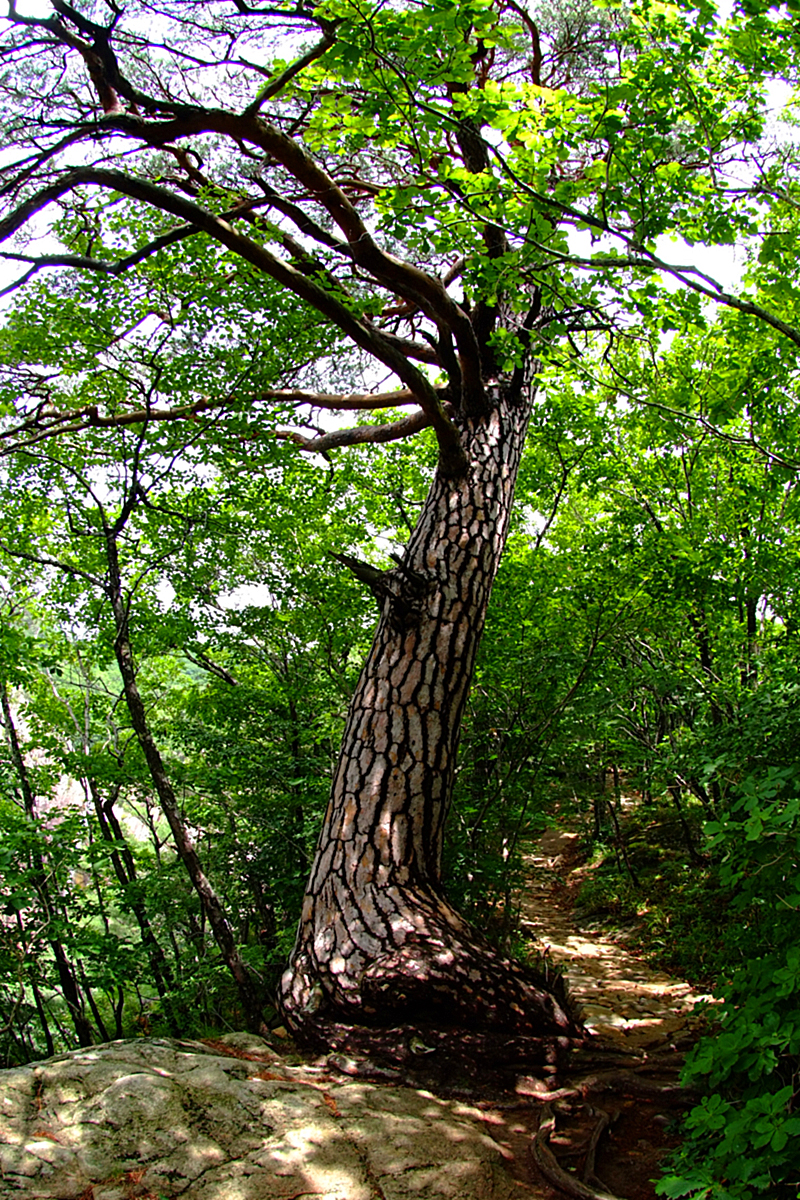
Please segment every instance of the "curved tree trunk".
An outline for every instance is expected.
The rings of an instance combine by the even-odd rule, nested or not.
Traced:
[[[400,567],[382,575],[373,590],[384,595],[381,620],[350,706],[342,750],[306,894],[295,950],[281,983],[279,1001],[285,1018],[295,1033],[308,1036],[325,1021],[381,1025],[417,1021],[545,1035],[575,1033],[575,1023],[533,973],[500,957],[448,904],[441,889],[442,838],[452,784],[460,727],[492,585],[506,538],[513,495],[530,409],[530,394],[499,393],[490,416],[468,422],[461,435],[470,467],[457,479],[438,472]]]

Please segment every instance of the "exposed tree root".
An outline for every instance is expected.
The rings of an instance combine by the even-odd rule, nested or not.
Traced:
[[[694,1090],[676,1084],[660,1083],[643,1079],[631,1070],[615,1070],[586,1075],[571,1081],[577,1092],[583,1096],[607,1092],[629,1096],[669,1106],[688,1107],[699,1101],[700,1094]]]
[[[296,954],[281,983],[280,1006],[286,1024],[299,1042],[314,1046],[324,1041],[330,1030],[367,1027],[376,1029],[420,1024],[427,1027],[452,1028],[535,1039],[582,1038],[582,1018],[568,995],[565,978],[544,959],[538,966],[526,965],[502,956],[445,904],[415,891],[423,933],[397,928],[393,933],[399,944],[370,959],[356,947],[349,956],[329,954],[330,962],[316,945]],[[410,897],[402,893],[407,908],[411,909]]]
[[[570,1174],[561,1167],[548,1143],[555,1129],[555,1113],[549,1102],[543,1108],[538,1131],[531,1145],[531,1152],[537,1167],[548,1182],[554,1187],[577,1200],[620,1200],[620,1198],[604,1189],[600,1190]],[[597,1140],[609,1122],[608,1118],[597,1134]],[[594,1163],[592,1156],[592,1175]]]
[[[592,1110],[598,1116],[587,1147],[582,1177],[583,1182],[589,1186],[598,1188],[602,1191],[608,1192],[606,1185],[597,1177],[595,1169],[597,1148],[602,1135],[618,1116],[618,1112],[610,1113],[598,1108]]]
[[[590,1097],[609,1093],[671,1108],[686,1108],[697,1102],[699,1094],[674,1082],[678,1064],[616,1053],[605,1059],[611,1069],[587,1071],[586,1067],[602,1061],[604,1056],[584,1055],[585,1042],[562,1036],[537,1037],[511,1034],[503,1030],[480,1030],[422,1022],[399,1023],[388,1028],[318,1019],[304,1028],[304,1045],[325,1056],[326,1064],[334,1072],[373,1081],[429,1087],[444,1095],[458,1095],[476,1101],[493,1094],[496,1107],[508,1111],[512,1108],[531,1109],[559,1101],[586,1101]],[[653,1073],[667,1076],[666,1080],[643,1077]],[[500,1099],[504,1094],[510,1098],[506,1104]]]
[[[593,1037],[574,1054],[574,1064],[586,1070],[619,1067],[626,1069],[653,1068],[659,1061],[661,1056],[652,1052],[625,1050],[616,1046],[612,1047],[598,1042]],[[669,1058],[669,1065],[683,1062],[683,1057],[670,1053]]]
[[[350,1077],[396,1085],[425,1087],[444,1097],[458,1097],[489,1113],[527,1112],[533,1119],[531,1127],[536,1129],[536,1112],[540,1114],[538,1130],[530,1145],[531,1162],[550,1185],[574,1200],[621,1200],[597,1174],[596,1159],[602,1139],[620,1113],[614,1103],[618,1096],[622,1110],[684,1108],[697,1101],[695,1094],[675,1082],[678,1063],[623,1054],[587,1056],[591,1062],[612,1062],[612,1069],[587,1071],[583,1047],[565,1038],[510,1037],[506,1034],[409,1024],[386,1029],[332,1024],[318,1027],[321,1039],[327,1043],[326,1068]],[[582,1142],[560,1152],[560,1163],[549,1142],[555,1131],[556,1114],[563,1104],[568,1130],[582,1129]],[[583,1162],[572,1172],[562,1162],[572,1154],[581,1154]],[[599,1108],[591,1098],[603,1094],[610,1096],[607,1109]],[[642,1078],[652,1071],[662,1075],[661,1079]],[[575,1061],[570,1061],[569,1050],[575,1050]],[[642,1103],[630,1105],[631,1097]]]

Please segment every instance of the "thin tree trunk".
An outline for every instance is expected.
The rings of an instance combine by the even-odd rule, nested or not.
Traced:
[[[180,1034],[181,1028],[170,993],[174,988],[174,980],[170,966],[162,947],[155,936],[144,903],[133,895],[137,880],[135,861],[126,841],[124,832],[113,810],[114,795],[104,801],[95,780],[87,778],[86,785],[92,798],[99,826],[104,840],[113,846],[110,857],[113,868],[122,889],[124,902],[131,910],[139,926],[142,943],[146,950],[155,986],[164,1009],[169,1028],[176,1037]]]
[[[31,980],[31,987],[37,1012],[45,1039],[48,1057],[52,1057],[55,1052],[55,1047],[50,1029],[44,1004],[37,984],[35,980]]]
[[[314,1038],[324,1020],[381,1024],[423,1020],[528,1034],[565,1034],[575,1027],[538,975],[500,957],[452,908],[443,895],[441,872],[443,832],[451,791],[460,727],[490,593],[504,544],[529,411],[528,397],[504,393],[488,418],[470,422],[462,437],[471,467],[462,478],[437,474],[401,565],[384,573],[377,590],[384,595],[382,617],[350,706],[341,754],[306,894],[296,945],[278,997],[285,1018],[296,1033]]]
[[[305,815],[299,785],[291,785],[291,793],[297,798],[290,811],[290,823],[298,870],[304,873],[308,870],[308,859],[304,835]],[[294,778],[300,777],[303,769],[303,760],[300,736],[300,722],[295,701],[291,693],[293,683],[287,669],[285,679],[288,696],[288,708],[292,733],[290,741]]]
[[[615,793],[615,803],[607,796],[606,801],[609,812],[611,816],[614,829],[614,846],[616,862],[618,871],[622,874],[622,862],[623,860],[633,886],[639,888],[639,881],[631,865],[618,819],[617,809],[621,809],[621,792],[619,784],[619,775],[618,768],[614,765]]]
[[[714,694],[714,686],[717,681],[713,667],[713,660],[710,639],[704,613],[701,608],[699,617],[690,613],[689,620],[696,637],[701,667],[707,679],[710,692],[710,699],[709,703],[711,724],[717,730],[723,723],[723,715]],[[722,801],[722,793],[718,778],[712,778],[711,783],[711,789],[715,808],[719,811]]]
[[[86,1048],[94,1043],[92,1026],[85,1016],[83,1001],[76,975],[61,941],[57,938],[48,938],[54,956],[60,985],[73,1022],[79,1045]],[[5,679],[0,675],[0,705],[12,760],[17,774],[26,815],[31,822],[37,822],[36,797],[31,784],[14,723]],[[34,884],[48,923],[53,923],[54,911],[44,861],[37,850],[33,854],[35,871]]]
[[[741,676],[743,686],[753,689],[758,685],[758,624],[757,619],[759,597],[748,597],[745,603],[746,625],[746,633],[745,662]]]
[[[691,829],[688,823],[681,801],[682,789],[678,782],[668,785],[668,792],[676,809],[683,833],[686,847],[693,865],[702,866],[705,861],[696,848]]]
[[[148,722],[145,708],[137,683],[133,651],[130,639],[127,609],[123,598],[117,545],[113,530],[106,529],[106,546],[109,575],[107,593],[113,612],[116,630],[114,649],[123,684],[124,695],[134,731],[142,748],[159,801],[170,828],[176,849],[200,898],[202,910],[208,920],[223,958],[236,984],[248,1027],[257,1032],[263,1025],[262,1006],[254,983],[238,951],[231,926],[220,900],[205,873],[190,834],[181,815],[179,805]]]
[[[84,966],[80,962],[80,974],[82,985],[98,1030],[102,1041],[107,1042],[111,1040],[90,986],[87,979]]]
[[[115,1024],[115,1030],[116,1038],[122,1039],[124,1035],[123,1024],[123,1015],[125,1000],[125,994],[122,987],[118,987],[117,992],[117,998],[115,1002],[112,1002]]]

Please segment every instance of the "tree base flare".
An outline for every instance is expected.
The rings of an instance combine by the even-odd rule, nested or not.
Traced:
[[[419,1023],[382,1028],[323,1022],[308,1031],[312,1047],[325,1054],[325,1066],[350,1077],[427,1088],[439,1094],[476,1096],[512,1093],[521,1072],[534,1072],[539,1079],[554,1078],[566,1061],[573,1042],[565,1037],[510,1036],[506,1033],[446,1028]]]
[[[502,957],[489,946],[451,937],[446,944],[438,939],[413,938],[371,962],[348,994],[337,978],[335,987],[326,987],[326,975],[316,963],[313,977],[309,956],[299,954],[282,981],[281,1006],[285,1020],[297,1040],[319,1051],[364,1054],[384,1068],[404,1070],[441,1050],[469,1068],[474,1061],[531,1065],[554,1064],[562,1051],[584,1036],[578,1012],[571,1005],[563,976],[544,969],[535,969]]]

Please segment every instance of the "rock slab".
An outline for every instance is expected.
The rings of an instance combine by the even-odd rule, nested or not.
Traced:
[[[164,1039],[118,1041],[0,1072],[0,1199],[7,1200],[285,1200],[321,1197],[325,1200],[510,1200],[530,1193],[507,1175],[499,1147],[481,1128],[474,1109],[413,1089],[337,1080],[314,1068],[289,1066],[263,1042],[251,1038],[246,1059],[218,1053],[201,1043]]]

